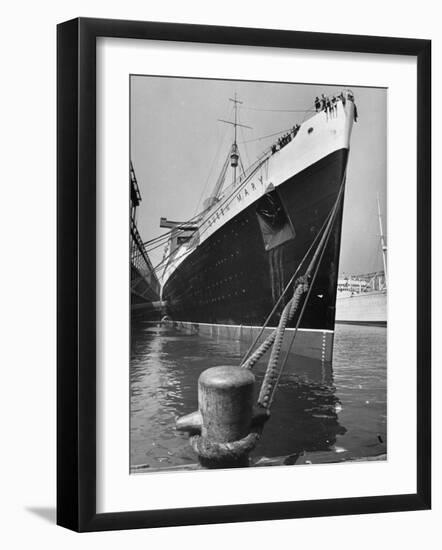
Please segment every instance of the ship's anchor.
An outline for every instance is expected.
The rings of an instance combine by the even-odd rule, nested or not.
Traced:
[[[176,423],[177,430],[189,433],[191,446],[197,454],[201,465],[206,468],[244,467],[250,464],[249,454],[255,447],[261,437],[264,426],[270,415],[270,410],[278,384],[300,325],[332,231],[344,187],[344,176],[336,201],[318,234],[282,293],[255,340],[241,361],[240,368],[236,366],[224,366],[208,368],[200,376],[198,382],[198,411],[179,418]],[[292,285],[294,289],[292,297],[285,306],[276,329],[251,353],[283,298]],[[253,405],[255,378],[251,370],[270,348],[272,349],[260,390],[256,406]],[[300,309],[292,339],[281,363],[279,361],[286,327],[295,317]],[[316,248],[303,276],[297,275],[319,239]]]

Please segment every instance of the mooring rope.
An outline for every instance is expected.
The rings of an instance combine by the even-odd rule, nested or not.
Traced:
[[[242,362],[241,367],[250,369],[272,347],[268,365],[261,386],[255,411],[249,433],[239,440],[224,442],[213,441],[200,433],[191,436],[190,441],[192,447],[198,455],[202,465],[209,468],[220,467],[225,464],[230,467],[243,466],[248,462],[248,456],[260,439],[266,422],[270,416],[270,408],[285,365],[299,327],[323,259],[334,224],[345,183],[345,173],[335,202],[323,225],[323,231],[318,245],[303,276],[298,277],[295,281],[293,295],[284,308],[277,327],[248,359]],[[296,315],[302,302],[302,306],[296,322],[295,330],[281,366],[278,368],[281,351],[286,327]],[[278,304],[288,288],[292,285],[298,271],[313,247],[313,244],[321,233],[321,229],[278,300]],[[249,348],[246,357],[253,348]]]
[[[271,354],[261,387],[258,399],[258,405],[269,410],[274,397],[274,394],[295,338],[319,270],[332,230],[344,186],[345,178],[345,174],[336,200],[336,201],[331,211],[331,215],[324,233],[304,276],[298,279],[295,286],[294,294],[291,300],[284,309],[277,328],[271,336],[273,336],[273,346]],[[302,307],[289,348],[288,349],[281,367],[278,372],[279,357],[281,350],[286,326],[294,316],[300,304],[304,294],[307,294]],[[246,362],[252,366],[258,361],[257,356],[261,357],[266,352],[256,353]],[[258,348],[257,352],[263,351]],[[265,350],[269,349],[271,343]],[[252,363],[252,358],[255,359]]]
[[[325,227],[321,239],[310,263],[306,270],[304,277],[299,279],[299,286],[296,282],[293,296],[286,306],[289,311],[288,324],[292,321],[296,313],[301,297],[297,292],[297,287],[306,283],[308,277],[311,273],[324,243],[328,233],[331,229],[337,209],[338,204],[343,190],[343,183],[342,183],[336,200],[329,214],[326,219]],[[267,337],[250,357],[246,361],[245,359],[249,354],[253,348],[266,327],[277,306],[292,283],[294,278],[298,272],[300,267],[311,250],[311,246],[284,290],[255,340],[243,358],[240,367],[250,369],[261,359],[274,343],[279,329],[279,326],[271,333]],[[320,235],[320,231],[317,236]]]
[[[262,426],[261,428],[253,429],[243,438],[239,440],[230,442],[216,442],[200,435],[195,435],[190,438],[190,443],[193,449],[202,460],[203,465],[210,468],[212,464],[216,467],[220,467],[220,462],[227,462],[230,464],[238,463],[254,449],[262,433]]]
[[[241,360],[240,366],[247,368],[251,368],[247,360],[250,354],[256,345],[280,304],[283,298],[296,279],[301,268],[314,247],[317,241],[322,233],[328,222],[332,212],[331,210],[324,221],[324,222],[298,266],[276,302],[272,310],[261,327],[259,332],[243,356]],[[269,344],[270,345],[274,342],[274,333],[272,338]],[[264,352],[269,348],[267,346]],[[256,361],[252,363],[255,364]]]
[[[278,373],[272,379],[272,387],[268,388],[265,397],[265,402],[259,403],[269,410],[273,401],[276,389],[278,385],[292,347],[298,331],[299,327],[301,321],[313,287],[324,254],[326,249],[331,232],[331,230],[328,235],[321,254],[318,261],[312,280],[308,288],[306,297],[303,304],[293,335]],[[274,371],[276,373],[276,366]]]
[[[277,329],[274,343],[269,361],[261,387],[258,399],[258,404],[268,409],[270,404],[269,401],[272,394],[274,385],[276,378],[277,369],[284,336],[288,320],[294,317],[303,296],[311,287],[308,283],[306,277],[305,282],[299,282],[296,287],[293,298],[285,308],[282,315]]]

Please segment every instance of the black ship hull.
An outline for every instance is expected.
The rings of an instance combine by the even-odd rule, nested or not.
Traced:
[[[174,321],[223,325],[239,325],[262,326],[277,300],[320,230],[337,199],[340,187],[344,180],[348,154],[347,148],[332,153],[281,184],[243,210],[198,246],[174,271],[164,285],[162,298],[167,304],[167,314]],[[300,327],[305,329],[334,330],[337,280],[338,276],[343,198],[343,193],[335,221]],[[282,303],[270,322],[271,326],[277,324],[283,305]]]

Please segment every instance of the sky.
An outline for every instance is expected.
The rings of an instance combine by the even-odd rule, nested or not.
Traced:
[[[387,89],[352,87],[350,81],[340,86],[329,86],[322,84],[295,84],[199,79],[133,75],[130,81],[130,133],[131,157],[142,197],[137,216],[138,228],[144,242],[168,231],[159,227],[160,217],[182,221],[189,219],[201,209],[203,201],[214,187],[233,138],[233,127],[217,120],[233,120],[233,104],[229,99],[235,95],[243,102],[238,110],[239,122],[253,129],[238,128],[238,143],[245,168],[279,137],[260,138],[288,129],[310,116],[315,96],[336,94],[347,88],[353,89],[359,117],[353,127],[346,185],[341,247],[340,270],[341,274],[360,274],[382,269],[382,260],[376,198],[379,193],[385,236],[388,243],[386,211],[387,207],[386,181]],[[163,248],[150,252],[151,260],[155,266],[162,260]],[[226,185],[231,182],[231,175],[227,174]]]

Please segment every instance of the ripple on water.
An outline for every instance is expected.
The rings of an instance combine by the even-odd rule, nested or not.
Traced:
[[[378,327],[356,327],[337,325],[333,365],[323,365],[319,362],[293,355],[289,359],[275,398],[272,414],[261,441],[254,452],[254,456],[295,456],[303,452],[344,449],[353,456],[371,456],[386,452],[386,426],[387,416],[386,393],[386,330]],[[244,351],[238,342],[221,341],[181,333],[172,329],[133,324],[130,373],[131,431],[131,465],[147,464],[153,469],[195,463],[195,458],[186,435],[175,431],[175,418],[197,409],[197,379],[202,371],[212,366],[227,364],[238,364]],[[258,384],[262,380],[265,364],[262,360],[256,368]]]

